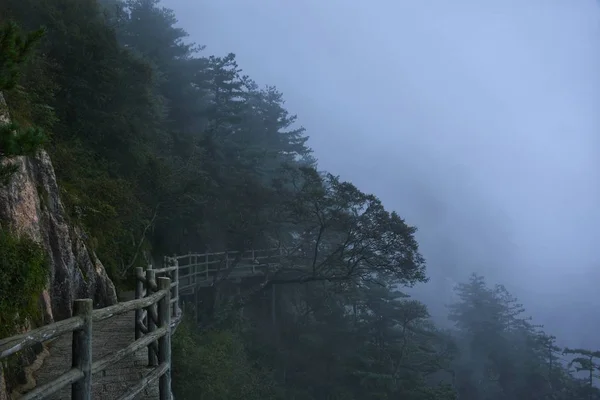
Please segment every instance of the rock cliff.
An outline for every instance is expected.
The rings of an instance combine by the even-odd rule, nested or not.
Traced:
[[[46,152],[40,151],[36,157],[18,157],[9,161],[18,165],[18,170],[11,179],[9,185],[0,188],[0,222],[1,226],[29,236],[40,243],[46,248],[50,263],[50,277],[47,289],[42,295],[42,303],[44,307],[46,322],[63,319],[72,315],[72,302],[78,298],[93,298],[96,308],[116,303],[117,299],[115,288],[100,261],[92,251],[86,247],[83,233],[79,227],[70,225],[59,194],[59,190],[51,160]],[[0,93],[0,117],[5,123],[8,119],[8,112],[3,98]]]
[[[73,301],[78,298],[93,298],[96,307],[113,304],[117,301],[115,287],[108,277],[102,264],[95,254],[86,247],[81,230],[77,227],[69,225],[60,197],[54,171],[48,154],[42,151],[36,158],[19,157],[13,161],[20,167],[8,186],[0,189],[0,219],[2,226],[27,235],[42,244],[46,248],[50,263],[50,278],[47,289],[42,296],[47,323],[71,316]]]
[[[59,190],[51,160],[46,152],[40,151],[36,157],[18,157],[0,162],[12,162],[19,168],[7,186],[0,186],[0,229],[10,229],[16,233],[27,235],[42,245],[46,250],[50,265],[50,276],[45,290],[39,295],[43,311],[44,322],[49,323],[72,316],[72,302],[78,298],[93,298],[96,308],[117,303],[115,287],[95,253],[86,247],[83,232],[79,227],[70,225],[59,194]],[[10,121],[5,101],[0,92],[0,124]],[[6,398],[2,372],[0,367],[0,400]]]

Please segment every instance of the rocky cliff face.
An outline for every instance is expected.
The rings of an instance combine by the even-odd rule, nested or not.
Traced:
[[[10,161],[19,167],[8,186],[0,187],[0,226],[4,229],[11,229],[18,233],[25,234],[42,244],[46,248],[50,263],[50,279],[41,299],[45,312],[46,323],[72,316],[72,302],[78,298],[93,298],[96,308],[117,303],[115,287],[108,277],[102,264],[95,254],[86,247],[82,232],[78,227],[69,225],[66,213],[60,199],[59,190],[51,160],[46,152],[42,151],[35,157],[18,157]],[[8,121],[8,112],[3,98],[0,93],[0,121],[4,122]]]
[[[9,185],[0,188],[0,229],[10,229],[14,232],[27,235],[43,245],[47,252],[50,263],[50,275],[47,286],[40,297],[45,322],[49,323],[72,316],[72,302],[78,298],[92,298],[97,308],[117,303],[115,287],[108,277],[102,264],[95,254],[87,248],[80,228],[70,225],[59,195],[59,190],[51,160],[46,152],[42,151],[35,157],[18,157],[5,162],[11,162],[18,166],[18,170],[12,178]],[[10,398],[7,390],[3,368],[0,363],[0,400],[6,400]],[[10,122],[8,111],[3,97],[0,92],[0,123]],[[24,366],[32,361],[28,356],[21,360]]]

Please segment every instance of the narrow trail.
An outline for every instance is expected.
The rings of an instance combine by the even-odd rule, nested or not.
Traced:
[[[105,371],[99,372],[93,375],[93,390],[92,399],[97,400],[114,400],[123,394],[143,376],[148,373],[151,369],[147,367],[148,361],[147,349],[144,348],[134,354],[125,358]],[[95,324],[93,330],[93,360],[98,360],[127,346],[134,341],[134,311],[108,319]],[[41,367],[33,375],[38,385],[43,384],[57,377],[71,368],[72,335],[66,333],[48,345],[49,354],[45,359]],[[158,382],[156,381],[138,395],[135,399],[144,400],[159,400]],[[60,400],[71,399],[71,390],[70,385],[49,398],[53,400]]]

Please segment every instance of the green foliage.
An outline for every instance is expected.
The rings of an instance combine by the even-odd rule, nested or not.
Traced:
[[[16,87],[26,63],[30,58],[34,47],[44,35],[43,28],[23,36],[17,24],[12,20],[0,26],[0,91],[10,90]],[[25,155],[32,155],[46,142],[46,136],[40,127],[31,127],[21,128],[17,123],[1,123],[0,128],[0,167],[0,185],[6,185],[18,168],[14,165],[3,161],[11,157]]]
[[[3,157],[10,157],[20,155],[31,156],[45,143],[46,137],[40,128],[32,128],[22,129],[15,123],[9,123],[0,126],[0,151]]]
[[[6,124],[0,124],[0,161],[16,156],[27,156],[34,155],[39,148],[46,142],[46,136],[40,128],[32,127],[26,129],[22,129],[15,123],[10,123]],[[0,165],[0,185],[7,185],[10,181],[10,179],[17,170],[18,166],[9,162]]]
[[[0,27],[0,91],[13,89],[18,83],[23,66],[30,56],[34,47],[41,39],[45,32],[43,28],[23,35],[18,25],[13,21],[9,21]]]
[[[3,229],[0,232],[0,339],[15,333],[27,321],[35,321],[39,316],[39,297],[47,282],[49,271],[44,249],[32,240],[26,237],[19,237]]]
[[[502,284],[489,288],[483,277],[474,274],[469,281],[458,285],[456,291],[460,300],[450,306],[450,318],[455,322],[457,330],[455,334],[459,345],[460,352],[454,363],[456,386],[461,399],[478,400],[483,398],[492,400],[517,399],[595,399],[598,391],[593,387],[592,374],[597,367],[593,360],[599,353],[582,349],[566,350],[566,353],[577,355],[568,366],[559,357],[559,348],[555,343],[555,338],[531,323],[531,319],[523,316],[524,309]],[[566,367],[576,365],[576,371],[585,371],[588,375],[588,381],[584,383],[570,374]]]
[[[156,132],[155,123],[161,111],[156,111],[152,89],[152,71],[145,62],[121,49],[112,30],[107,26],[95,1],[65,1],[25,2],[9,1],[6,5],[15,18],[29,26],[34,26],[39,23],[47,26],[46,40],[42,44],[43,57],[35,59],[31,68],[22,73],[22,85],[26,86],[27,96],[10,92],[7,97],[12,114],[54,130],[53,143],[48,147],[63,193],[63,198],[73,222],[83,224],[90,238],[88,242],[103,260],[112,278],[118,283],[127,283],[134,268],[145,263],[141,253],[149,248],[146,235],[152,228],[151,220],[158,201],[143,185],[152,182],[149,169],[151,138]],[[40,86],[51,91],[51,96],[35,90]],[[40,83],[39,76],[47,78]]]
[[[187,320],[180,325],[173,339],[173,388],[175,396],[183,400],[189,399],[208,400],[259,400],[278,399],[270,371],[254,365],[248,357],[242,342],[235,332],[224,330],[199,333],[194,329],[192,321]]]
[[[293,267],[297,265],[307,265],[311,267],[308,276],[297,277],[295,281],[322,280],[334,280],[371,281],[375,279],[388,283],[394,282],[405,286],[426,281],[424,260],[419,251],[418,244],[414,237],[417,228],[410,226],[395,212],[388,212],[376,196],[364,193],[351,183],[342,181],[331,174],[319,174],[314,167],[300,166],[287,169],[277,179],[277,196],[282,199],[281,210],[281,219],[295,235],[283,242],[288,246],[299,250],[285,259]]]

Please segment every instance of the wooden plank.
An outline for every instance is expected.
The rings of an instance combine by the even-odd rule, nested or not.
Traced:
[[[82,317],[75,316],[70,318],[51,324],[35,329],[25,333],[0,340],[0,360],[36,344],[50,340],[63,334],[71,332],[82,327],[84,323]]]

